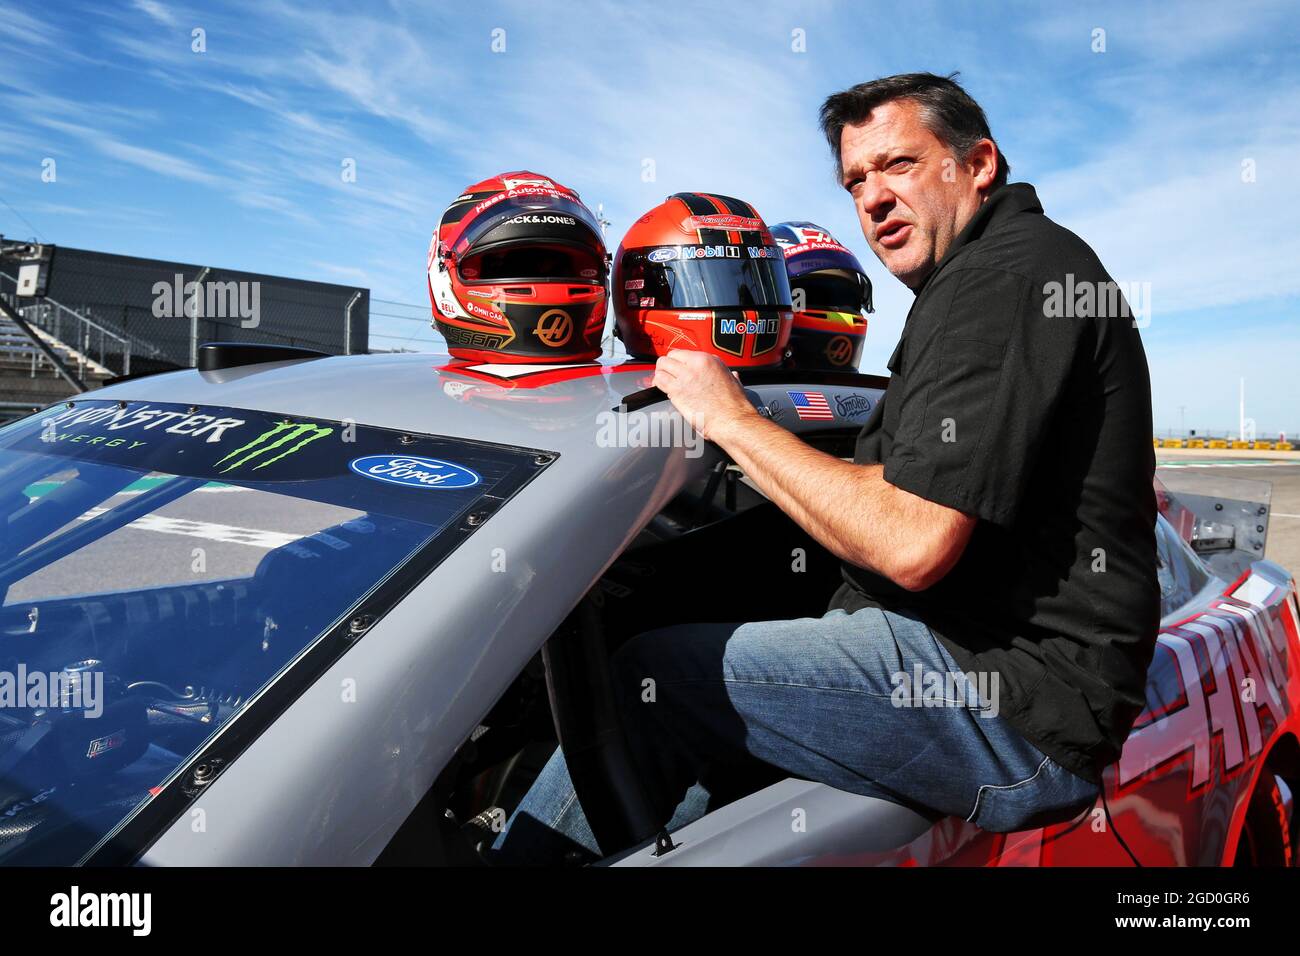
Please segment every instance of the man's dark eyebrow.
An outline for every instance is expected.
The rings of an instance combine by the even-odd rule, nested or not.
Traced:
[[[863,169],[860,163],[852,166],[844,170],[841,184],[846,190],[853,181],[863,178]],[[879,161],[882,155],[874,158]]]
[[[841,180],[841,184],[845,189],[854,179],[861,178],[862,170],[860,164],[855,164],[849,167],[842,167]]]
[[[920,151],[912,145],[906,144],[899,144],[886,146],[869,159],[872,164],[882,168],[887,163],[896,158],[903,157],[914,159]],[[856,178],[861,178],[863,170],[860,162],[850,167],[843,168],[841,184],[845,189]]]

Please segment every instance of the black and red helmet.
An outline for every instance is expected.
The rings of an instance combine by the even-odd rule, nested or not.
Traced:
[[[618,333],[631,355],[647,357],[660,356],[677,347],[714,353],[731,367],[778,365],[784,359],[792,322],[791,301],[783,257],[764,221],[747,202],[720,195],[686,192],[675,194],[637,220],[629,230],[615,256],[612,294]]]
[[[599,224],[575,192],[535,172],[507,172],[468,187],[447,209],[433,235],[428,256],[428,284],[435,328],[446,340],[450,354],[460,358],[500,362],[569,362],[595,359],[600,351],[605,318],[608,259]]]
[[[794,306],[794,319],[790,342],[792,364],[798,368],[821,369],[856,369],[861,359],[867,326],[863,311],[872,313],[872,286],[855,255],[823,228],[813,223],[797,221],[780,223],[772,227],[772,235],[784,253]]]

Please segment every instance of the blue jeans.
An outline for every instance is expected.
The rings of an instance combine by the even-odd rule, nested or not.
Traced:
[[[634,764],[660,818],[670,832],[765,784],[792,775],[969,821],[995,833],[1027,829],[1075,816],[1097,799],[1098,787],[1049,759],[1001,717],[995,675],[963,675],[936,635],[921,621],[875,607],[851,613],[836,609],[819,618],[736,624],[677,625],[644,633],[627,642],[611,659],[612,678]],[[588,861],[624,848],[599,848],[577,799],[562,753],[558,747],[486,855],[494,864],[558,863],[568,852]]]

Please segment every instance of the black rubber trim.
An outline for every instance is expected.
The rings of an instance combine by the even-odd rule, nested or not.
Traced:
[[[830,370],[798,370],[775,368],[751,368],[737,370],[742,385],[836,386],[886,389],[889,382],[889,377],[862,373]],[[667,400],[667,396],[658,388],[654,386],[628,394],[613,411],[634,411]]]
[[[204,344],[198,348],[196,367],[199,371],[212,371],[271,362],[330,357],[330,353],[293,346],[231,342],[215,342]]]
[[[133,812],[78,862],[82,866],[121,866],[134,864],[162,834],[176,822],[209,785],[345,653],[362,641],[381,619],[512,498],[560,456],[555,452],[456,438],[458,442],[515,451],[525,456],[516,477],[503,483],[467,508],[454,525],[436,536],[369,591],[269,685],[192,758],[178,766],[160,792]],[[364,615],[373,620],[361,635],[350,634],[350,622]],[[195,771],[201,764],[210,768],[203,783],[195,783]],[[469,513],[488,516],[471,526],[468,522]],[[392,429],[375,429],[399,435],[416,434]]]
[[[171,367],[116,376],[105,380],[101,383],[101,387],[106,387],[130,381],[134,381],[156,375],[186,370],[183,366],[174,366]]]

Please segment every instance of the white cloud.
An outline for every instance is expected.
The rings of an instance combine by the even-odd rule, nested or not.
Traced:
[[[152,172],[173,178],[210,186],[221,185],[222,179],[179,157],[156,150],[138,146],[117,140],[102,130],[45,117],[37,120],[40,124],[63,132],[80,139],[107,156]]]
[[[0,36],[0,45],[50,47],[59,44],[63,38],[61,32],[46,19],[35,17],[16,7],[6,4],[0,4],[0,22],[3,22],[4,29]]]
[[[156,22],[165,26],[172,27],[176,26],[178,22],[176,18],[168,8],[155,0],[133,0],[133,6],[146,14]]]

